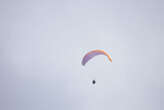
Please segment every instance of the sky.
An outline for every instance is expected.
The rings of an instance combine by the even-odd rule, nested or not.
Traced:
[[[164,71],[163,67],[164,45],[164,1],[160,0],[68,0],[0,0],[0,109],[3,110],[163,110],[164,108]],[[112,55],[113,62],[110,63],[105,56],[98,56],[93,59],[84,66],[81,65],[81,60],[86,53],[95,49],[101,49]],[[96,79],[96,85],[92,85],[92,79]]]

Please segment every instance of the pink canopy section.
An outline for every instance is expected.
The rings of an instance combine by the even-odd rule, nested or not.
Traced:
[[[89,60],[98,55],[103,55],[107,56],[110,62],[112,62],[112,59],[110,55],[103,50],[95,50],[88,52],[83,58],[81,63],[82,63],[83,66],[85,66],[85,65]]]

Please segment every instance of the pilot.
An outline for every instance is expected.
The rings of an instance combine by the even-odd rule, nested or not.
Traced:
[[[96,81],[94,80],[93,79],[92,84],[96,84]]]

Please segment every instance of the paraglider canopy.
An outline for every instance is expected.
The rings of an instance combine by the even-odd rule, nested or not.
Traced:
[[[103,55],[107,56],[107,57],[111,63],[112,61],[112,59],[110,55],[104,51],[102,50],[95,50],[88,52],[83,58],[81,63],[82,63],[83,66],[85,66],[85,65],[89,60],[98,55]]]

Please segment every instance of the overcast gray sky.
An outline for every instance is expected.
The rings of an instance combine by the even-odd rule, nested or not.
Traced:
[[[164,4],[163,0],[77,0],[5,0],[0,0],[0,109],[3,110],[164,110],[164,80],[164,74],[163,64],[164,58]],[[112,54],[113,62],[111,63],[103,56],[94,57],[84,68],[81,64],[82,57],[89,51],[94,49],[102,49],[108,52],[112,49]],[[91,84],[92,79],[96,79],[96,85]]]

